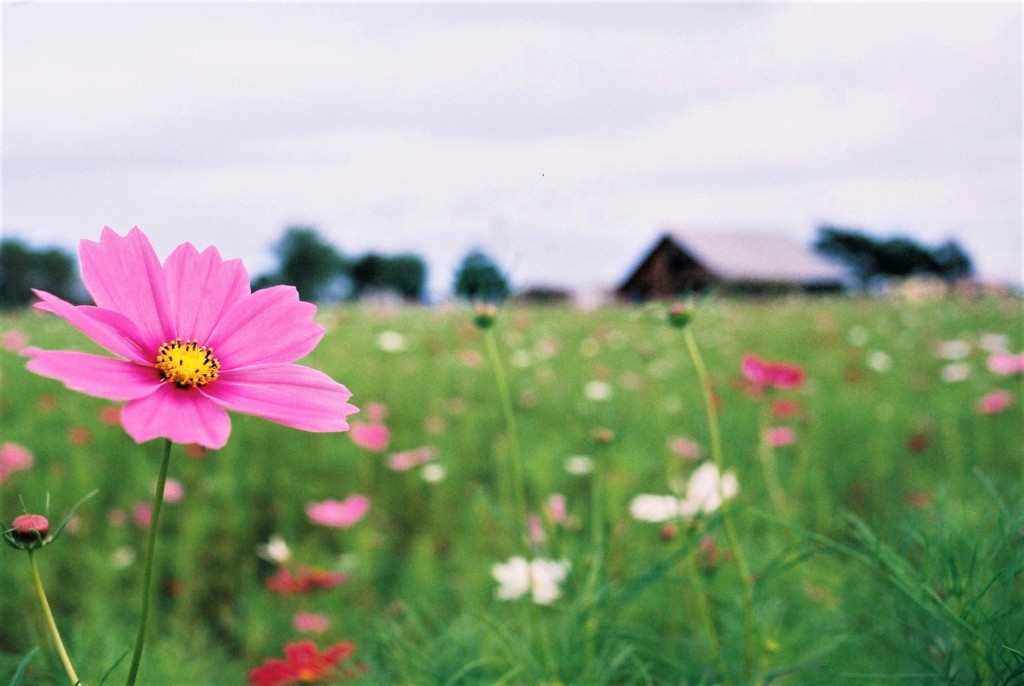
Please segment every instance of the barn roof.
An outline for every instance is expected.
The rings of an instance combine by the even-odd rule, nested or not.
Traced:
[[[725,232],[699,232],[682,234],[673,231],[666,235],[721,280],[732,281],[769,282],[792,283],[843,282],[849,279],[844,269],[816,254],[809,248],[784,235],[777,234]]]

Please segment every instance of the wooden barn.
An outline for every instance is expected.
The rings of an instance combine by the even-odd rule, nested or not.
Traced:
[[[696,233],[683,235],[669,231],[660,238],[616,290],[618,298],[631,302],[641,302],[653,299],[672,298],[684,293],[702,291],[710,287],[729,292],[764,294],[795,292],[828,292],[842,290],[851,282],[846,271],[816,254],[810,249],[783,235],[743,233]]]

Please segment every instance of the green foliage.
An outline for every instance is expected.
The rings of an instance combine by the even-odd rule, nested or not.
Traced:
[[[499,303],[504,301],[510,293],[510,286],[507,278],[496,263],[482,251],[472,250],[464,257],[455,273],[453,290],[456,296],[472,301],[480,301],[492,303]]]
[[[274,246],[273,250],[278,259],[279,265],[275,273],[261,277],[253,286],[258,288],[276,284],[287,284],[295,286],[302,300],[313,302],[331,299],[332,289],[336,290],[344,278],[347,264],[343,256],[312,227],[290,227]]]
[[[876,278],[901,278],[916,275],[932,275],[951,282],[969,276],[973,273],[973,266],[969,255],[955,240],[948,240],[932,251],[906,236],[897,236],[886,239],[876,239],[858,231],[826,225],[819,228],[814,248],[818,251],[845,264],[861,282],[864,287]]]
[[[71,302],[82,302],[81,285],[76,274],[74,258],[66,252],[57,248],[36,249],[16,238],[0,239],[0,308],[24,307],[36,299],[31,289],[44,290]]]
[[[427,275],[426,263],[418,256],[410,253],[391,256],[386,256],[371,252],[364,255],[354,261],[351,266],[350,275],[352,286],[351,298],[356,299],[372,293],[393,293],[410,302],[418,302],[424,298]]]
[[[332,623],[317,645],[352,639],[370,684],[744,684],[741,590],[735,563],[726,553],[722,518],[714,515],[673,532],[629,518],[629,501],[639,493],[671,493],[671,483],[695,466],[669,449],[670,440],[685,435],[709,452],[701,396],[681,338],[689,330],[700,344],[720,411],[726,463],[741,485],[731,512],[754,579],[754,611],[764,645],[760,682],[797,685],[844,683],[1003,684],[1024,674],[1024,508],[1023,378],[990,373],[982,337],[1004,333],[1009,351],[1024,350],[1019,298],[919,303],[844,298],[750,303],[707,300],[682,332],[666,324],[664,310],[604,308],[585,313],[565,308],[503,309],[488,332],[473,327],[470,312],[325,308],[319,314],[328,334],[305,362],[346,383],[364,414],[372,401],[386,404],[392,453],[429,445],[446,478],[433,484],[419,470],[395,471],[343,434],[308,434],[236,414],[227,447],[197,456],[175,446],[170,474],[184,485],[184,499],[163,508],[153,624],[139,682],[155,686],[242,684],[247,671],[302,637],[291,624],[297,610],[327,613]],[[23,358],[0,349],[0,438],[31,448],[36,465],[0,482],[0,519],[7,521],[51,492],[55,519],[95,487],[101,492],[80,507],[59,541],[38,552],[41,575],[70,654],[85,684],[123,683],[137,613],[144,531],[131,522],[132,508],[151,499],[161,442],[136,445],[119,427],[98,420],[107,404],[25,371]],[[572,563],[563,596],[548,607],[496,599],[491,567],[517,553],[516,526],[505,509],[507,426],[483,345],[489,331],[497,341],[514,408],[531,512],[543,513],[550,494],[564,494],[571,522],[560,526],[541,516],[546,536],[530,552]],[[32,595],[26,555],[0,549],[0,684],[21,670],[21,686],[66,684]],[[746,394],[738,363],[745,352],[802,364],[809,382],[793,395],[800,412],[783,423],[797,431],[796,444],[775,450],[785,507],[773,509],[757,443],[772,398]],[[275,596],[263,584],[276,568],[255,553],[273,534],[285,538],[296,562],[350,573],[351,582],[317,595]],[[91,344],[57,319],[15,312],[0,319],[0,331],[18,330],[39,347],[91,349]],[[373,503],[367,518],[348,530],[317,528],[304,515],[306,503],[366,493]],[[938,345],[953,338],[969,343],[967,380],[946,383]],[[704,587],[727,665],[716,662],[698,618],[697,585]],[[1014,405],[999,415],[978,414],[977,398],[996,388],[1011,392]],[[583,390],[595,379],[611,384],[610,399],[589,400]],[[588,455],[593,474],[569,474],[566,459]],[[403,350],[379,348],[381,334],[401,334]],[[699,585],[688,570],[699,560]]]

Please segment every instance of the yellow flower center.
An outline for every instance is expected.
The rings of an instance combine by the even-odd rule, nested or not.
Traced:
[[[320,675],[318,670],[308,666],[298,668],[296,676],[300,682],[307,683],[312,683],[317,681]]]
[[[213,347],[199,346],[196,339],[183,342],[179,338],[165,343],[160,347],[156,359],[156,367],[160,370],[165,381],[172,382],[180,388],[192,388],[206,385],[218,378],[220,363],[213,355]]]

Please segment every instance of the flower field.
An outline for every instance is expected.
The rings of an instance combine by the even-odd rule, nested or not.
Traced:
[[[352,391],[348,433],[310,433],[232,413],[230,440],[219,450],[174,444],[159,526],[154,604],[139,684],[154,686],[313,683],[415,684],[1024,684],[1024,332],[1019,298],[911,302],[897,299],[709,300],[673,327],[667,308],[502,308],[483,325],[471,310],[336,308],[317,312],[327,335],[301,363],[326,373]],[[0,520],[8,526],[22,513],[47,514],[54,528],[85,495],[58,539],[33,555],[68,653],[85,686],[124,681],[137,625],[144,549],[161,455],[161,440],[137,444],[122,428],[118,404],[80,394],[26,370],[23,347],[100,351],[59,318],[40,311],[0,316]],[[68,684],[35,596],[29,556],[5,546],[0,556],[0,684]]]

